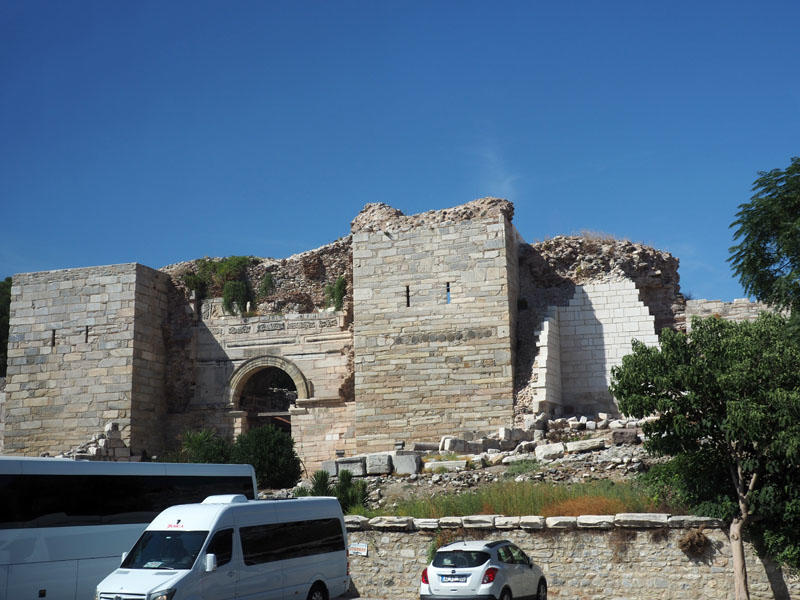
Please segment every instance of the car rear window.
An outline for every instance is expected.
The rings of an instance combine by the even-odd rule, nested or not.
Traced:
[[[455,551],[440,551],[435,554],[432,565],[435,567],[469,568],[476,567],[485,563],[490,557],[489,553],[479,551],[453,550]]]

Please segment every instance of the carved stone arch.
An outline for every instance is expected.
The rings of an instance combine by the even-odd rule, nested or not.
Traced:
[[[307,380],[301,371],[293,362],[278,356],[264,355],[247,360],[234,371],[229,381],[229,405],[233,406],[235,410],[239,410],[239,398],[247,382],[251,376],[262,369],[269,367],[276,367],[286,372],[295,384],[298,399],[310,398],[310,388]]]

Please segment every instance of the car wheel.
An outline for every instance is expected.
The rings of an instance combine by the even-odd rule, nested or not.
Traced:
[[[307,597],[307,600],[328,600],[328,596],[327,589],[321,583],[317,583],[313,585]]]
[[[500,598],[500,600],[512,600],[512,595],[511,591],[507,588],[505,588],[502,592]]]
[[[547,600],[547,585],[545,580],[541,579],[538,584],[537,591],[536,600]]]

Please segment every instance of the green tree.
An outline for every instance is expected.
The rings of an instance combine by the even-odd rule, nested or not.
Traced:
[[[729,260],[745,291],[762,301],[783,308],[790,308],[793,314],[800,313],[800,158],[794,156],[786,170],[778,169],[760,173],[753,185],[754,194],[749,203],[740,204],[737,219],[730,225],[737,228],[733,238],[738,244],[730,248]]]
[[[0,281],[0,377],[5,377],[7,370],[7,352],[9,332],[10,306],[11,291],[12,281],[11,277],[7,277],[2,281]]]
[[[301,470],[300,460],[294,449],[294,442],[289,434],[270,425],[255,428],[237,437],[231,452],[231,460],[235,463],[251,464],[255,469],[258,486],[272,489],[293,487],[300,480]]]
[[[773,550],[780,547],[790,552],[800,547],[798,480],[800,476],[800,346],[781,316],[764,313],[754,322],[736,323],[714,318],[693,320],[689,335],[666,330],[662,334],[660,348],[647,346],[635,340],[632,353],[624,357],[622,365],[613,369],[610,390],[617,399],[621,412],[639,418],[654,414],[658,418],[644,426],[647,449],[654,454],[679,457],[688,463],[714,465],[727,477],[728,487],[714,504],[723,509],[728,501],[736,600],[749,599],[742,533],[749,524],[759,519]],[[693,487],[698,496],[709,495],[700,479],[708,476],[702,471],[682,473],[694,480]],[[778,523],[783,516],[792,519],[787,527],[779,528]]]
[[[338,311],[342,310],[347,286],[345,276],[339,276],[333,284],[326,285],[324,292],[327,306],[333,306]]]

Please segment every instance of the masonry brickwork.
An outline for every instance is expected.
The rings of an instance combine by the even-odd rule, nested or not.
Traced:
[[[518,545],[542,568],[548,583],[548,598],[558,598],[648,600],[726,600],[732,597],[733,583],[732,556],[729,539],[724,531],[716,527],[706,527],[703,531],[710,541],[709,549],[699,557],[690,556],[681,551],[678,542],[691,525],[679,525],[678,520],[689,523],[692,517],[663,517],[664,524],[644,527],[614,525],[615,516],[554,517],[549,520],[556,526],[550,527],[542,517],[495,518],[481,514],[475,517],[450,517],[443,519],[413,520],[430,529],[419,529],[385,522],[364,528],[356,526],[348,533],[349,544],[366,544],[367,556],[351,555],[349,559],[353,587],[362,596],[410,600],[418,598],[421,571],[428,565],[428,553],[435,535],[451,530],[450,539],[507,539]],[[750,543],[745,543],[746,561],[750,595],[753,600],[792,599],[800,598],[800,580],[797,576],[783,572],[778,565],[758,555]]]
[[[682,299],[675,257],[647,246],[600,236],[562,236],[528,245],[512,225],[514,206],[506,200],[486,197],[457,207],[407,216],[384,204],[369,204],[352,221],[350,234],[326,246],[282,260],[249,258],[246,277],[255,291],[268,275],[275,285],[259,296],[246,316],[226,314],[219,298],[194,299],[184,285],[184,275],[197,271],[197,261],[173,264],[158,271],[136,264],[20,274],[13,277],[8,378],[5,386],[3,451],[14,454],[56,453],[79,447],[111,422],[119,423],[121,438],[134,457],[176,449],[183,431],[211,428],[230,438],[266,421],[288,424],[309,472],[337,453],[348,455],[391,449],[396,441],[437,442],[443,434],[478,433],[525,422],[528,415],[545,412],[552,416],[617,411],[607,389],[610,370],[631,348],[632,337],[654,345],[662,327],[684,329],[686,314],[706,309]],[[281,374],[286,400],[279,409],[252,402],[252,387],[272,372]],[[342,311],[325,309],[325,287],[341,275],[348,285]]]

